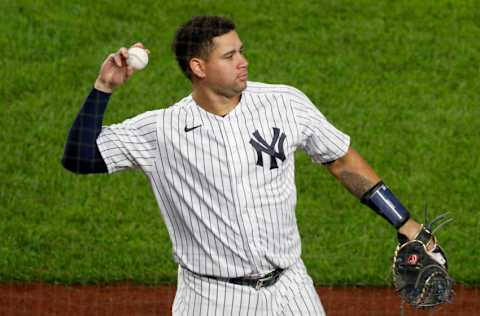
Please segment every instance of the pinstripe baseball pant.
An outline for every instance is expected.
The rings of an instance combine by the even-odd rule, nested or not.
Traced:
[[[219,316],[226,315],[230,316],[243,315],[289,315],[293,316],[304,315],[325,315],[324,310],[313,284],[312,280],[308,274],[302,260],[298,260],[298,262],[284,272],[274,285],[257,290],[250,286],[239,285],[199,276],[185,269],[179,268],[178,275],[178,286],[173,306],[173,316],[194,315],[214,315]]]

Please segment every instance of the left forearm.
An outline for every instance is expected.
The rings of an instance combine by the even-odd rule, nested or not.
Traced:
[[[361,156],[357,151],[352,148],[350,148],[345,156],[335,161],[327,166],[329,171],[333,175],[354,195],[359,199],[370,189],[381,180],[380,178],[365,160]]]
[[[367,192],[374,188],[381,180],[371,166],[351,147],[345,156],[327,165],[329,171],[333,175],[354,195],[360,199],[364,198]],[[407,210],[403,208],[400,202],[396,200],[392,193],[389,203],[385,204],[387,208],[382,210],[375,206],[368,204],[372,208],[378,213],[384,217],[399,230],[397,231],[406,236],[410,240],[415,238],[421,228],[420,224],[410,218]],[[388,209],[394,204],[393,209]],[[393,210],[393,216],[391,210]]]

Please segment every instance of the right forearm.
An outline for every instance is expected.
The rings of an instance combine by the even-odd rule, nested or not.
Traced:
[[[95,89],[105,93],[110,94],[113,92],[113,87],[107,83],[103,81],[99,78],[96,79],[94,86]]]
[[[77,116],[70,130],[65,147],[62,163],[66,169],[76,173],[86,174],[91,173],[102,173],[108,171],[105,163],[100,153],[96,140],[102,129],[103,116],[110,96],[114,89],[124,84],[127,79],[134,73],[134,69],[127,65],[128,51],[124,46],[115,53],[110,54],[104,61],[102,65],[94,86]],[[143,44],[137,43],[132,47],[144,48]]]
[[[96,139],[100,133],[102,128],[103,117],[110,95],[110,94],[94,89],[93,88],[85,101],[74,122],[69,132],[62,161],[63,166],[72,172],[85,174],[90,173],[100,173],[107,172],[106,165],[102,158],[96,143]]]

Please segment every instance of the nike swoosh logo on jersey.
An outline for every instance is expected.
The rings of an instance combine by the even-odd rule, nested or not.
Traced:
[[[189,132],[193,130],[202,126],[203,125],[199,125],[192,127],[188,128],[186,125],[184,129],[185,132]]]

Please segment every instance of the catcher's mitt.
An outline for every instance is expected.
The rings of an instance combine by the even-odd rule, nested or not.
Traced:
[[[399,234],[399,244],[396,249],[393,261],[393,278],[395,288],[404,301],[416,308],[431,308],[437,305],[451,302],[453,295],[453,280],[448,273],[448,267],[446,255],[437,243],[433,233],[450,220],[445,219],[445,214],[437,217],[429,224],[423,226],[421,231],[415,240],[408,241],[405,236]],[[433,250],[428,251],[427,246],[430,241],[434,241],[434,246]],[[433,232],[432,230],[433,223],[443,221]]]

